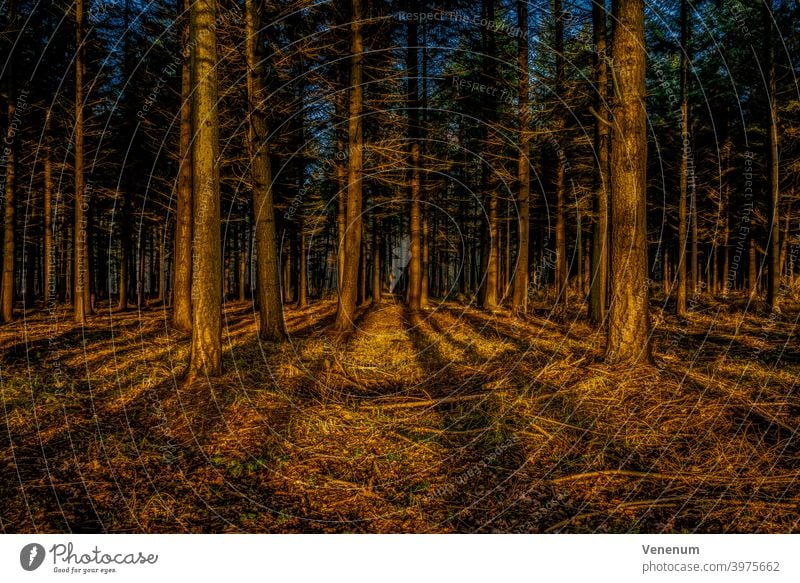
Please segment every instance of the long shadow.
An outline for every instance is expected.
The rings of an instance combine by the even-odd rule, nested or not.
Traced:
[[[504,512],[509,511],[517,501],[517,492],[524,477],[520,471],[526,463],[527,455],[523,444],[514,433],[501,397],[496,393],[482,388],[483,380],[472,372],[462,373],[458,370],[461,365],[446,360],[436,346],[443,339],[447,342],[447,336],[433,324],[433,317],[427,320],[433,333],[428,333],[422,323],[409,332],[418,353],[431,350],[431,361],[444,364],[452,381],[443,381],[438,397],[458,396],[467,389],[467,395],[485,393],[482,398],[436,404],[433,408],[441,420],[437,442],[446,448],[439,482],[429,493],[425,500],[432,516],[444,517],[434,531],[479,532],[491,532],[495,530],[493,523],[499,507]],[[414,315],[408,315],[410,322],[414,324]],[[460,386],[447,385],[458,381]]]

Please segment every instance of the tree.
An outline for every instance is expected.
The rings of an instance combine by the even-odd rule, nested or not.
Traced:
[[[492,309],[497,306],[499,267],[499,238],[498,199],[493,166],[489,163],[490,149],[494,147],[492,134],[496,116],[496,104],[487,92],[482,98],[484,120],[482,119],[484,139],[482,151],[483,160],[481,166],[481,191],[486,209],[486,233],[483,239],[482,257],[484,271],[481,288],[481,308]],[[486,87],[492,87],[496,43],[495,30],[491,27],[482,27],[482,41],[483,53],[481,58],[482,72],[482,81]],[[495,23],[495,0],[482,0],[482,9],[486,22]]]
[[[410,250],[411,257],[408,267],[408,287],[407,296],[409,309],[413,311],[419,311],[421,307],[422,281],[421,205],[420,201],[421,185],[419,125],[418,59],[418,28],[416,19],[410,19],[407,28],[406,68],[407,80],[408,136],[410,149],[409,168],[410,209],[409,222]],[[413,3],[409,3],[409,10],[413,9]]]
[[[764,43],[764,65],[766,76],[766,83],[768,150],[767,160],[768,214],[767,265],[767,296],[766,301],[772,311],[780,311],[778,292],[780,285],[779,243],[780,216],[780,194],[778,146],[777,114],[775,97],[776,85],[775,56],[773,42],[773,23],[772,0],[764,0],[762,10],[765,30]]]
[[[595,193],[594,202],[595,222],[593,228],[591,254],[591,271],[589,311],[591,320],[596,324],[602,323],[606,316],[607,304],[608,282],[609,228],[608,222],[609,160],[609,148],[608,91],[607,18],[605,0],[598,0],[593,3],[592,10],[593,36],[595,48],[594,55],[594,79],[596,86],[594,132],[594,149],[597,166],[595,177]]]
[[[192,113],[194,136],[192,154],[193,200],[192,328],[192,344],[188,380],[200,375],[215,376],[221,374],[221,298],[222,288],[221,269],[219,142],[219,126],[217,106],[217,79],[216,0],[197,0],[190,5],[190,38],[193,44],[192,65],[193,96]]]
[[[687,194],[689,175],[688,97],[688,86],[689,26],[687,0],[680,0],[680,28],[681,32],[680,63],[680,110],[681,114],[680,129],[681,153],[679,175],[678,239],[678,278],[676,312],[678,316],[685,317],[687,306],[687,254],[689,246],[687,224]]]
[[[260,313],[259,335],[263,340],[280,341],[286,337],[282,308],[280,276],[277,246],[277,232],[273,204],[273,183],[267,142],[266,95],[263,72],[260,14],[257,0],[245,0],[245,17],[247,80],[249,107],[248,141],[251,161],[252,187],[256,259],[257,293]]]
[[[565,101],[564,16],[562,0],[553,0],[553,16],[555,23],[555,38],[554,42],[555,74],[554,90],[556,99],[554,129],[555,136],[553,141],[556,151],[555,183],[554,185],[556,202],[555,233],[555,274],[556,294],[555,303],[566,303],[568,294],[567,285],[569,275],[567,264],[566,228],[565,207],[565,187],[566,171],[564,161],[563,146],[559,143],[560,135],[565,125],[565,118],[563,105],[559,101]]]
[[[74,319],[76,323],[86,323],[86,317],[92,311],[89,284],[89,253],[87,244],[90,195],[86,187],[84,160],[84,97],[83,78],[85,70],[84,0],[76,0],[75,5],[76,43],[75,72],[75,96],[74,161],[74,186],[73,269],[73,297]]]
[[[608,340],[606,359],[609,363],[649,361],[651,357],[650,324],[648,306],[649,295],[647,273],[646,207],[646,178],[647,156],[645,89],[646,54],[644,28],[644,0],[615,0],[613,4],[614,21],[612,39],[613,72],[616,82],[616,93],[613,106],[611,177],[613,192],[611,207],[611,217],[614,231],[611,241],[611,301],[609,309]]]
[[[362,68],[364,53],[361,29],[362,25],[362,0],[351,0],[351,63],[348,123],[348,172],[347,179],[346,224],[344,246],[344,267],[340,285],[338,305],[333,329],[340,332],[348,331],[354,329],[354,317],[358,292],[359,263],[361,255],[362,217],[363,129],[361,115],[363,103]]]
[[[15,274],[15,238],[16,222],[15,218],[16,170],[16,151],[15,126],[19,125],[15,121],[16,111],[15,90],[12,72],[6,72],[7,126],[3,147],[3,155],[5,168],[4,193],[5,200],[3,225],[4,229],[2,269],[2,283],[0,289],[2,297],[2,305],[0,309],[0,316],[3,322],[10,322],[14,319],[13,309],[15,290],[14,282]],[[11,1],[9,7],[9,21],[13,27],[16,22],[16,9],[15,2]]]
[[[191,150],[192,128],[192,80],[191,62],[184,57],[181,67],[181,90],[179,144],[179,166],[177,184],[176,222],[174,236],[173,299],[172,323],[175,328],[184,332],[190,332],[192,328],[191,303],[192,231],[192,165]],[[183,13],[181,19],[181,49],[185,51],[189,50],[189,24],[190,4],[189,0],[182,0]]]
[[[514,282],[512,302],[512,309],[519,314],[527,312],[529,277],[529,241],[530,219],[530,131],[529,78],[528,61],[529,57],[528,34],[528,0],[517,0],[518,25],[521,32],[518,38],[518,117],[519,131],[518,174],[518,197],[517,202],[519,211],[517,264],[514,273]]]

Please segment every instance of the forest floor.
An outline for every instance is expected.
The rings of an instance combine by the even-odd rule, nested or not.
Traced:
[[[0,328],[2,407],[0,439],[0,531],[13,532],[800,532],[800,395],[797,388],[800,348],[795,328],[800,306],[788,300],[777,317],[740,301],[701,300],[687,320],[661,315],[661,306],[653,302],[655,364],[618,368],[602,363],[603,336],[587,322],[579,305],[557,311],[536,304],[525,320],[448,301],[415,315],[392,298],[360,311],[355,334],[334,337],[326,328],[333,318],[335,302],[317,302],[304,309],[286,308],[291,341],[279,346],[257,341],[254,311],[249,303],[227,304],[223,325],[225,376],[183,387],[178,377],[188,358],[190,338],[169,329],[167,312],[158,308],[92,316],[85,328],[75,326],[65,310],[32,312]]]

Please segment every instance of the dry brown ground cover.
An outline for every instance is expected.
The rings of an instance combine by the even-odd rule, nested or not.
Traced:
[[[525,320],[449,302],[414,316],[392,300],[361,311],[356,334],[337,338],[326,331],[336,305],[328,301],[286,311],[292,341],[280,347],[256,341],[255,316],[249,304],[228,304],[224,319],[225,377],[185,388],[177,377],[187,358],[189,339],[169,330],[164,310],[95,315],[84,329],[72,325],[68,312],[36,312],[0,329],[2,401],[0,436],[0,527],[3,531],[74,532],[788,532],[800,531],[799,395],[796,385],[800,364],[796,330],[798,306],[788,302],[782,314],[773,317],[742,302],[703,301],[686,322],[662,314],[654,301],[656,365],[612,368],[601,362],[603,339],[576,307],[555,313],[541,305]]]

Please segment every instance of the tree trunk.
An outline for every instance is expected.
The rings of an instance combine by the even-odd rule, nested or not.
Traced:
[[[304,232],[304,221],[300,224],[299,241],[299,262],[298,285],[298,308],[303,308],[307,306],[308,302],[308,291],[307,284],[308,280],[307,265],[307,259],[306,240]]]
[[[422,224],[422,244],[420,298],[420,307],[425,309],[428,305],[429,293],[429,260],[430,256],[429,241],[429,226],[427,213],[423,213]]]
[[[337,280],[338,288],[341,289],[344,272],[345,260],[344,248],[346,225],[346,205],[347,197],[345,160],[346,156],[344,142],[341,129],[337,126],[335,130],[337,151],[336,174],[338,189],[337,200]],[[335,103],[337,115],[337,120],[345,120],[346,94],[342,86]]]
[[[763,13],[765,29],[764,49],[767,74],[767,99],[768,133],[769,137],[767,162],[768,184],[768,224],[769,232],[767,244],[767,295],[766,300],[771,310],[780,311],[779,299],[780,277],[779,250],[780,210],[778,139],[776,97],[776,77],[772,19],[772,0],[763,2]]]
[[[84,0],[76,0],[75,5],[76,31],[75,84],[75,110],[74,175],[75,189],[74,204],[73,283],[74,291],[73,295],[74,319],[75,323],[85,323],[87,315],[91,313],[89,282],[88,247],[87,243],[90,194],[87,190],[84,173],[84,147],[83,108],[84,94],[83,90],[84,60]]]
[[[7,125],[4,143],[0,147],[5,164],[4,207],[4,226],[2,272],[0,288],[0,319],[4,322],[12,322],[14,317],[13,310],[15,291],[15,245],[16,223],[15,215],[16,175],[16,154],[17,150],[15,132],[19,124],[14,118],[22,113],[16,112],[15,89],[13,63],[6,59],[5,84],[7,104]],[[16,1],[10,1],[7,7],[8,23],[10,28],[14,29],[17,25],[16,18]]]
[[[687,263],[686,259],[688,251],[687,210],[687,194],[689,175],[688,159],[689,153],[688,122],[688,58],[689,26],[687,0],[681,0],[680,5],[681,46],[680,63],[680,104],[681,118],[680,125],[681,153],[679,175],[678,241],[678,279],[676,312],[678,316],[685,317],[687,312]]]
[[[377,304],[381,301],[382,285],[381,247],[381,233],[380,228],[381,224],[380,219],[376,214],[373,214],[372,245],[372,296],[373,304]]]
[[[44,155],[44,236],[43,279],[44,308],[48,309],[55,300],[57,288],[54,267],[55,253],[53,242],[54,238],[52,202],[53,183],[52,178],[52,168],[50,144],[48,140],[45,146]]]
[[[179,170],[177,190],[176,219],[174,243],[173,315],[172,320],[173,327],[184,332],[190,332],[192,327],[191,303],[192,231],[193,205],[192,200],[192,164],[191,151],[192,129],[192,97],[191,92],[193,84],[190,60],[185,58],[182,66],[179,153]],[[183,51],[188,50],[189,32],[188,18],[190,7],[190,0],[182,0],[184,12],[181,34]]]
[[[292,262],[292,251],[291,236],[287,237],[288,243],[285,248],[282,282],[283,286],[283,302],[286,304],[290,304],[293,300],[292,275],[292,271],[293,267]]]
[[[421,246],[420,160],[418,70],[418,31],[417,22],[413,19],[409,19],[407,29],[407,43],[406,58],[408,125],[408,136],[410,148],[409,161],[410,207],[409,224],[410,246],[410,260],[408,268],[408,290],[407,294],[409,309],[417,312],[421,307],[422,260]],[[408,8],[413,10],[413,3],[409,3]]]
[[[565,124],[563,106],[557,102],[554,117],[554,143],[556,152],[555,185],[556,211],[555,232],[556,261],[555,270],[555,303],[567,304],[568,296],[567,282],[569,276],[567,262],[565,203],[565,166],[564,153],[558,141]],[[555,91],[556,99],[566,100],[565,90],[564,55],[564,14],[562,0],[553,0],[553,17],[555,21],[555,38],[554,42],[555,60]]]
[[[690,202],[691,216],[691,289],[693,295],[696,295],[700,289],[699,252],[698,219],[696,181],[693,175],[690,186],[691,190]]]
[[[216,0],[206,0],[191,3],[191,38],[193,42],[193,105],[192,109],[194,136],[192,148],[194,210],[193,219],[192,316],[192,341],[189,379],[203,375],[216,376],[222,373],[221,352],[221,253],[219,153],[219,125],[217,109],[217,45],[215,25],[217,12]]]
[[[246,299],[246,272],[248,261],[248,242],[246,224],[242,222],[239,235],[239,262],[237,276],[238,274],[238,289],[239,301],[244,302]]]
[[[730,216],[731,212],[730,197],[730,175],[732,171],[731,164],[732,141],[729,137],[723,148],[724,168],[725,173],[722,182],[722,199],[724,203],[723,214],[723,241],[722,282],[722,295],[726,299],[731,288],[735,283],[733,279],[729,276],[730,262]]]
[[[161,305],[164,301],[164,294],[165,290],[164,281],[164,237],[156,231],[157,240],[156,275],[156,292],[157,290],[156,302]]]
[[[644,26],[644,0],[615,0],[613,5],[614,19],[612,47],[613,63],[618,90],[614,103],[611,166],[611,176],[613,192],[611,214],[614,233],[611,245],[611,302],[609,310],[608,342],[606,358],[609,363],[650,361],[651,356],[647,277],[646,180],[647,156],[645,89],[646,58]]]
[[[266,96],[263,68],[263,59],[260,38],[262,27],[256,0],[247,0],[245,6],[247,84],[249,105],[248,130],[248,143],[251,160],[251,170],[253,182],[253,226],[255,235],[256,269],[254,276],[260,314],[259,323],[259,338],[269,341],[283,341],[286,337],[281,297],[281,286],[276,225],[273,204],[272,177],[267,139]]]
[[[361,251],[362,221],[363,130],[361,117],[363,101],[362,68],[364,54],[361,30],[362,22],[362,0],[351,0],[351,65],[348,130],[348,183],[346,213],[346,226],[344,246],[345,256],[344,267],[335,322],[333,328],[341,332],[353,330],[357,295],[359,262]]]
[[[2,273],[2,305],[1,314],[3,322],[12,322],[14,317],[13,310],[15,290],[14,282],[15,276],[15,233],[16,229],[15,210],[16,170],[16,149],[13,125],[15,114],[15,102],[13,96],[9,94],[7,107],[8,123],[4,147],[6,156],[5,165],[5,195]]]
[[[757,295],[758,291],[758,276],[759,270],[757,267],[757,253],[755,237],[751,235],[749,239],[748,264],[748,294],[750,299],[754,299]]]
[[[522,33],[518,38],[517,64],[518,68],[518,122],[519,126],[518,167],[518,189],[517,202],[519,215],[518,230],[518,244],[516,265],[513,274],[512,310],[518,314],[526,314],[528,306],[529,269],[530,196],[530,113],[529,98],[530,94],[529,75],[528,5],[528,0],[517,0],[517,12],[518,26]]]
[[[483,160],[481,166],[482,195],[487,207],[487,224],[486,235],[483,240],[482,265],[484,269],[481,291],[481,306],[485,309],[494,309],[497,305],[497,295],[500,257],[499,248],[498,199],[497,197],[496,180],[492,177],[494,170],[488,161],[493,143],[493,125],[496,120],[496,102],[486,94],[482,96],[484,108],[485,139],[483,146]],[[493,57],[496,53],[496,41],[494,29],[490,27],[482,27],[484,53],[482,60],[482,81],[488,86],[492,85],[494,65]],[[495,0],[483,0],[483,11],[487,22],[493,23],[495,19]]]

